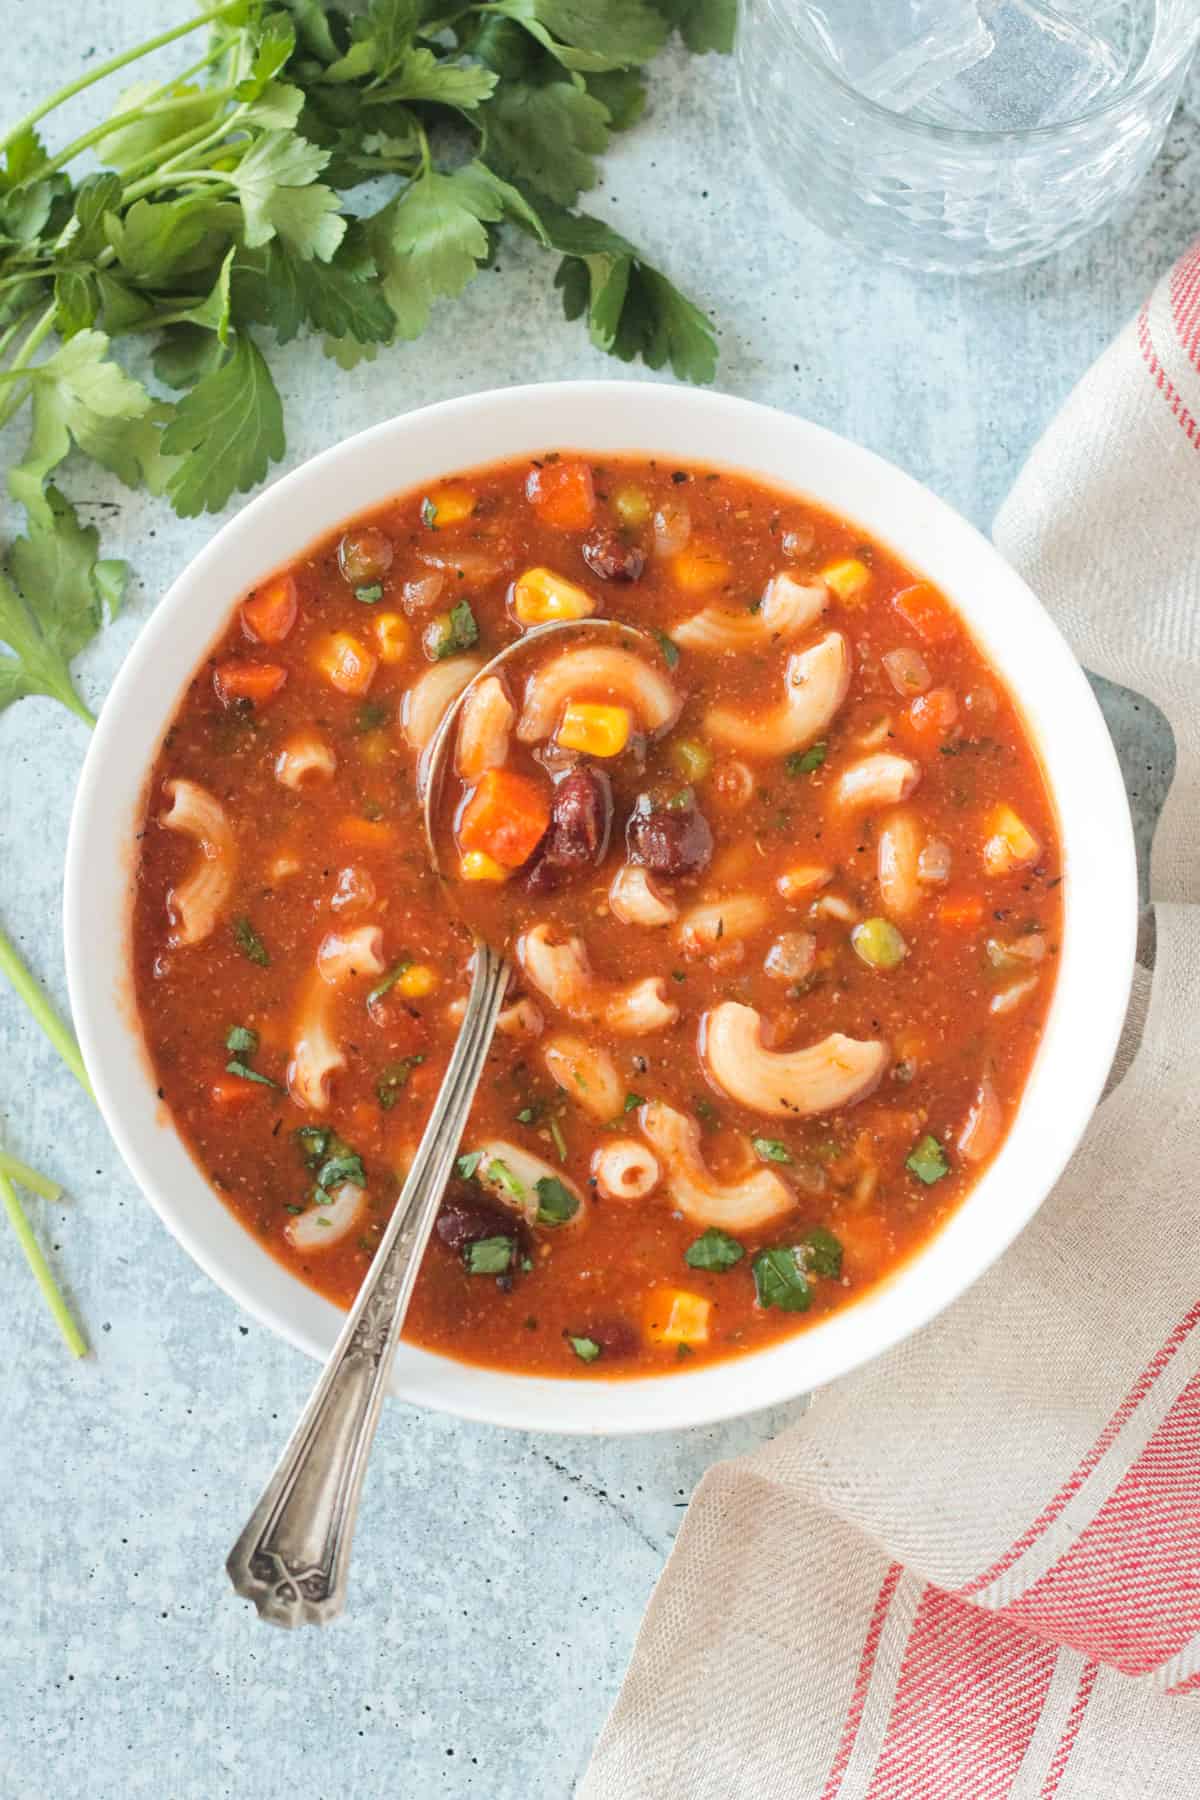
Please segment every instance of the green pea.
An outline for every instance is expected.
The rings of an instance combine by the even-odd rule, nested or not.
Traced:
[[[860,959],[870,966],[883,970],[895,969],[907,954],[908,948],[906,941],[896,926],[884,917],[874,916],[855,926],[851,934],[851,942]]]

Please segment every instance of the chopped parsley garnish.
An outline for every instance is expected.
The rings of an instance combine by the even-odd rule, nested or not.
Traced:
[[[692,787],[687,786],[672,793],[666,800],[666,810],[684,811],[692,807],[695,803],[695,792]]]
[[[391,709],[382,703],[367,701],[360,707],[356,717],[354,729],[357,734],[364,735],[382,728],[391,719]]]
[[[469,602],[464,599],[459,601],[446,613],[440,615],[433,621],[426,634],[426,645],[435,660],[442,660],[474,647],[479,639],[478,625]]]
[[[794,752],[786,758],[785,767],[788,774],[793,777],[812,773],[823,765],[828,755],[828,743],[822,740],[801,752]]]
[[[905,1167],[925,1185],[931,1185],[950,1172],[950,1163],[944,1148],[935,1136],[927,1134],[916,1145],[906,1160]]]
[[[558,1177],[543,1177],[536,1182],[538,1201],[537,1222],[544,1224],[562,1224],[573,1218],[579,1210],[579,1201]]]
[[[567,1145],[559,1122],[556,1116],[551,1115],[548,1124],[548,1128],[561,1162],[567,1161]]]
[[[836,1279],[841,1276],[843,1260],[843,1247],[840,1240],[826,1227],[816,1226],[806,1234],[800,1246],[803,1253],[807,1269],[818,1276]]]
[[[525,1187],[503,1160],[492,1158],[488,1163],[484,1173],[484,1179],[498,1187],[518,1206],[523,1205],[526,1192]]]
[[[628,1092],[625,1097],[623,1108],[623,1112],[627,1114],[639,1108],[646,1103],[645,1097],[634,1092]]]
[[[355,1153],[347,1150],[336,1153],[324,1162],[317,1173],[317,1187],[327,1196],[336,1187],[346,1182],[365,1188],[366,1180],[362,1159]]]
[[[495,1236],[473,1242],[465,1248],[464,1258],[468,1272],[473,1275],[498,1275],[506,1273],[512,1261],[515,1247],[514,1239],[504,1236]]]
[[[676,643],[664,632],[660,630],[655,630],[654,635],[658,643],[668,669],[674,669],[678,664],[680,657],[680,652]]]
[[[224,1046],[231,1052],[237,1055],[252,1056],[256,1054],[259,1047],[259,1036],[257,1032],[243,1026],[235,1026],[229,1029]]]
[[[383,596],[383,585],[377,582],[356,587],[353,592],[357,601],[366,604],[373,604],[379,601]]]
[[[317,1204],[328,1204],[334,1188],[345,1182],[361,1187],[367,1186],[364,1167],[360,1156],[331,1128],[306,1126],[298,1129],[295,1133],[306,1167],[315,1174],[316,1185],[312,1197]]]
[[[684,1259],[688,1266],[701,1270],[725,1271],[735,1266],[745,1255],[744,1247],[728,1234],[716,1228],[709,1228],[685,1250]]]
[[[247,959],[260,966],[265,967],[269,966],[270,958],[264,943],[246,916],[240,915],[232,922],[232,929],[235,942],[238,948]]]
[[[383,1110],[390,1110],[407,1084],[413,1069],[425,1062],[424,1054],[417,1054],[400,1059],[386,1066],[376,1084],[376,1095]]]
[[[589,1337],[572,1335],[568,1334],[568,1339],[575,1354],[582,1362],[589,1363],[593,1362],[601,1355],[601,1346]]]
[[[422,502],[420,513],[422,523],[429,529],[436,529],[437,509],[432,500],[427,497]]]
[[[366,1004],[368,1009],[376,1002],[385,996],[411,966],[411,958],[405,957],[396,963],[366,995]]]
[[[694,1111],[704,1124],[715,1125],[719,1119],[719,1115],[715,1107],[704,1096],[694,1096],[693,1101]]]
[[[456,1174],[463,1180],[471,1180],[475,1175],[482,1157],[482,1152],[476,1151],[460,1155],[456,1162],[455,1167]]]
[[[799,1264],[795,1251],[789,1247],[777,1247],[759,1252],[752,1261],[752,1268],[758,1302],[764,1309],[774,1307],[787,1312],[805,1312],[812,1303],[812,1288]]]
[[[226,1063],[226,1072],[245,1080],[278,1090],[280,1084],[268,1077],[257,1072],[241,1059],[233,1058]]]
[[[790,1164],[795,1160],[785,1144],[780,1141],[763,1137],[754,1137],[751,1142],[755,1152],[762,1160],[783,1164]]]

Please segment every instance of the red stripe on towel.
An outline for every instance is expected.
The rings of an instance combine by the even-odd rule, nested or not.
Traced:
[[[839,1790],[857,1736],[878,1650],[885,1619],[902,1573],[902,1566],[895,1562],[888,1569],[881,1584],[864,1641],[850,1702],[837,1750],[820,1800],[832,1800]]]
[[[1087,1455],[1023,1535],[987,1570],[955,1591],[964,1598],[974,1595],[1007,1572],[1055,1520],[1078,1491],[1114,1442],[1122,1429],[1200,1320],[1200,1302],[1181,1320],[1130,1390]]]
[[[1198,1376],[1185,1388],[1112,1494],[1061,1558],[1026,1593],[1003,1609],[1001,1616],[1056,1643],[1064,1644],[1133,1676],[1144,1675],[1179,1652],[1200,1630],[1200,1380]]]
[[[1057,1659],[1057,1650],[1004,1620],[932,1587],[923,1595],[909,1640],[883,1745],[866,1800],[1005,1800],[1038,1723]]]
[[[1062,1737],[1057,1747],[1038,1800],[1054,1800],[1073,1748],[1099,1672],[1098,1665],[1093,1663],[1086,1666],[1083,1670]]]

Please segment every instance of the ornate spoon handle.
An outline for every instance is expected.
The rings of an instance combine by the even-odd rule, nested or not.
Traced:
[[[473,982],[457,1044],[396,1208],[328,1362],[265,1489],[228,1558],[226,1568],[236,1592],[253,1601],[261,1617],[284,1627],[326,1623],[342,1610],[360,1491],[393,1357],[430,1232],[489,1049],[510,973],[507,961],[477,939]]]

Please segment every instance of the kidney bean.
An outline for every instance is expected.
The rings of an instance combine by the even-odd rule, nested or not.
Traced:
[[[679,807],[655,806],[647,796],[642,796],[626,824],[626,840],[630,859],[656,874],[667,876],[679,876],[694,873],[706,867],[712,857],[713,839],[709,823],[694,802]]]
[[[588,1337],[600,1347],[602,1361],[615,1361],[635,1354],[639,1347],[639,1335],[635,1327],[627,1320],[618,1316],[610,1316],[590,1323],[585,1330],[576,1334]]]
[[[639,548],[626,542],[617,532],[606,529],[597,529],[585,540],[581,548],[583,557],[589,568],[599,579],[607,581],[633,582],[639,580],[645,565],[645,554]]]
[[[460,1255],[471,1244],[491,1237],[502,1236],[515,1238],[518,1256],[528,1250],[528,1231],[523,1219],[498,1201],[463,1186],[451,1185],[444,1198],[435,1223],[436,1236],[452,1251]]]
[[[526,881],[532,891],[543,892],[553,889],[570,872],[595,866],[605,855],[611,828],[612,794],[608,774],[582,763],[557,783],[551,807],[551,821]]]

